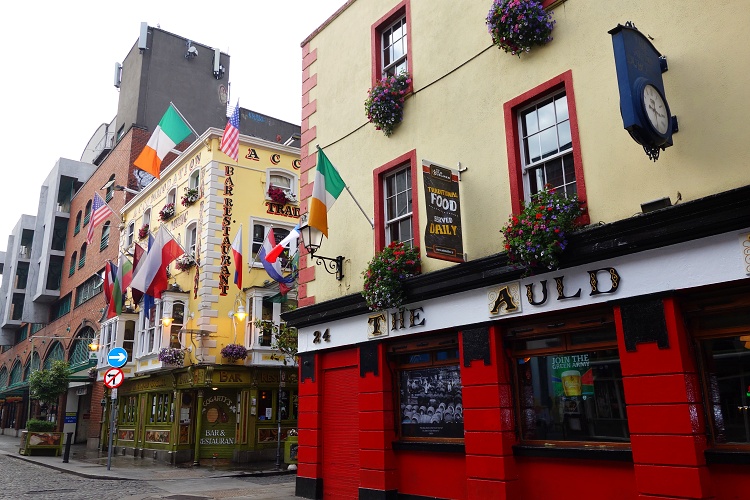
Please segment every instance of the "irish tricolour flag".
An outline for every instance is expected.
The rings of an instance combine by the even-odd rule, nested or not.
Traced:
[[[160,169],[162,161],[167,154],[178,144],[188,137],[192,131],[171,102],[169,107],[157,126],[145,147],[134,163],[135,166],[157,178],[160,178]]]
[[[327,158],[322,149],[318,149],[317,162],[317,168],[313,188],[312,196],[309,206],[309,215],[308,222],[310,226],[319,230],[328,238],[327,210],[328,212],[345,187],[344,182],[335,168]]]

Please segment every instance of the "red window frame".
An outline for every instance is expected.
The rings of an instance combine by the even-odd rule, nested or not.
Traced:
[[[579,128],[577,120],[576,103],[573,88],[572,71],[568,70],[560,75],[549,80],[505,103],[504,108],[504,117],[506,132],[506,140],[512,212],[516,214],[520,213],[525,197],[523,179],[520,140],[520,133],[518,123],[518,112],[532,102],[564,89],[567,97],[575,175],[577,192],[579,199],[586,201],[586,193],[579,135]],[[580,222],[587,225],[590,221],[588,211],[581,218]]]
[[[373,173],[374,210],[375,232],[375,250],[379,252],[385,247],[386,236],[385,235],[385,214],[383,181],[384,177],[405,166],[409,165],[411,175],[412,197],[412,231],[414,236],[413,243],[416,248],[420,245],[418,198],[417,194],[418,184],[418,172],[416,154],[416,150],[412,150],[375,169]]]
[[[410,0],[403,0],[371,26],[372,73],[372,83],[373,87],[382,77],[382,35],[383,31],[399,18],[406,16],[407,36],[407,65],[408,71],[413,81],[412,36],[410,17]],[[413,82],[409,85],[408,92],[413,92]]]

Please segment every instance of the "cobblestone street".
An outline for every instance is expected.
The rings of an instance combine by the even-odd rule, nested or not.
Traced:
[[[166,498],[188,500],[247,498],[270,500],[289,498],[293,497],[295,475],[241,478],[216,476],[206,478],[180,477],[180,469],[173,470],[174,474],[158,474],[159,479],[139,480],[124,480],[92,479],[58,471],[6,455],[0,454],[0,470],[4,471],[0,491],[0,499],[17,499],[29,498],[70,500],[104,498],[117,498],[121,500],[136,500]]]

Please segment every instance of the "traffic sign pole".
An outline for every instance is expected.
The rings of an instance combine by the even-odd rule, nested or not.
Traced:
[[[110,418],[109,440],[108,449],[107,468],[108,472],[111,468],[111,467],[113,440],[115,430],[114,428],[116,419],[115,418],[116,412],[117,388],[112,389],[110,408]]]

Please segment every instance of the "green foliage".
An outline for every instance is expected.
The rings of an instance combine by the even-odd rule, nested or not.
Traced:
[[[28,419],[26,426],[27,431],[32,432],[50,432],[54,431],[56,426],[55,422],[45,420],[35,419]]]
[[[68,378],[70,374],[70,369],[68,361],[59,360],[53,361],[49,369],[39,370],[32,372],[29,378],[29,386],[32,399],[38,400],[49,405],[56,404],[59,397],[67,391],[68,387]]]
[[[374,311],[402,306],[405,300],[405,292],[403,288],[404,279],[420,274],[421,270],[420,252],[418,247],[407,246],[401,242],[393,242],[380,252],[376,254],[370,262],[367,269],[362,273],[364,277],[364,285],[362,294],[366,301],[369,308]]]
[[[386,75],[368,91],[368,97],[365,102],[366,112],[369,122],[376,125],[376,130],[382,130],[386,136],[392,135],[394,129],[403,119],[404,101],[412,80],[408,73],[403,72],[396,76]]]

